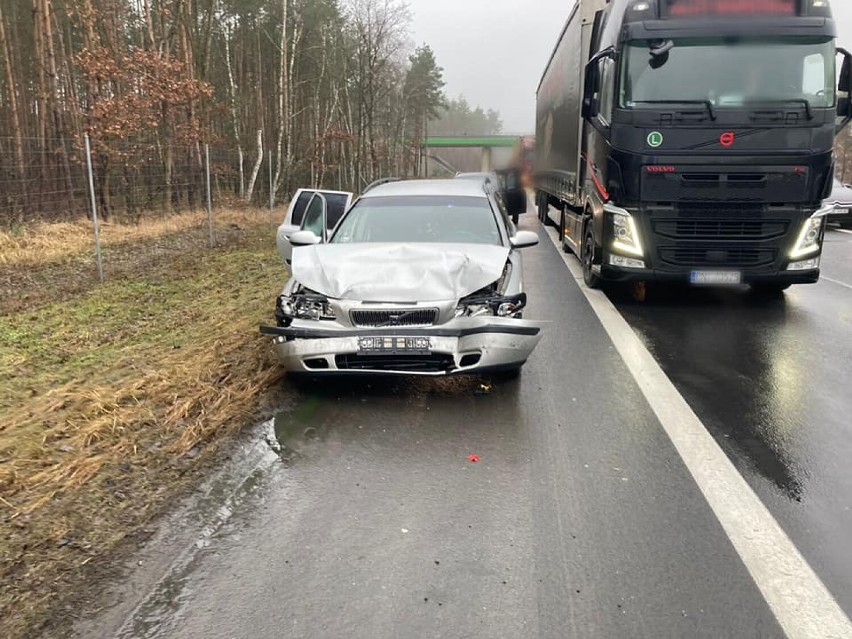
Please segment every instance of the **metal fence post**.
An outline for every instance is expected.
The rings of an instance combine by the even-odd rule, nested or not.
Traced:
[[[99,226],[93,175],[90,140],[88,134],[84,135],[87,164],[91,209],[95,239],[96,257],[98,268],[100,282],[104,283],[104,274],[99,233]]]
[[[213,217],[212,212],[211,189],[210,157],[209,154],[209,144],[205,144],[205,162],[206,184],[206,198],[208,218],[209,238],[209,243],[210,249],[214,247]]]
[[[273,156],[270,148],[269,157],[269,166],[268,170],[269,176],[269,199],[270,221],[274,227],[274,200],[273,177]]]

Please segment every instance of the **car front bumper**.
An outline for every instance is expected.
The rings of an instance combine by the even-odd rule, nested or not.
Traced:
[[[344,329],[308,325],[305,321],[287,328],[261,326],[261,333],[271,336],[282,367],[289,372],[316,374],[378,374],[433,376],[486,373],[519,368],[526,362],[541,338],[541,326],[534,322],[509,318],[488,317],[456,319],[446,325],[421,328]],[[364,350],[363,338],[381,338],[394,344],[419,338],[428,339],[428,347],[418,351],[386,349],[380,351]]]

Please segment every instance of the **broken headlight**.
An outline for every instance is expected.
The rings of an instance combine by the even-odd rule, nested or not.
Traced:
[[[277,299],[276,316],[279,326],[285,327],[290,325],[293,319],[297,319],[321,321],[333,321],[337,319],[328,298],[308,289],[301,288],[291,295],[282,295]]]
[[[519,318],[527,302],[527,295],[523,293],[512,296],[504,296],[479,292],[465,298],[461,299],[455,313],[455,318],[466,318],[488,316]]]

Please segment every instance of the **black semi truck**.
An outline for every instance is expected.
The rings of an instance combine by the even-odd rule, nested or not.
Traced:
[[[580,0],[574,7],[549,62],[537,92],[537,139],[536,200],[540,220],[558,225],[563,248],[579,257],[587,286],[596,287],[607,281],[668,281],[701,284],[747,284],[770,291],[818,281],[826,212],[821,203],[832,187],[834,138],[852,119],[849,95],[852,76],[852,55],[835,47],[836,29],[827,0]]]

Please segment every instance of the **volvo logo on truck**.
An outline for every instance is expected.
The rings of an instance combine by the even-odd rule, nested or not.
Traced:
[[[537,137],[541,150],[536,178],[536,195],[540,219],[560,227],[563,245],[581,260],[586,284],[593,287],[607,281],[667,281],[700,284],[743,284],[775,290],[818,280],[826,213],[821,204],[831,187],[833,138],[851,121],[852,55],[835,47],[836,27],[827,0],[580,0],[573,8],[541,80],[537,95]]]

